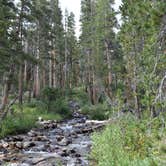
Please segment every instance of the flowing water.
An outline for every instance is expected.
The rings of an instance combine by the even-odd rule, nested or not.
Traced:
[[[75,113],[72,119],[60,122],[52,121],[40,121],[40,128],[33,129],[26,134],[8,137],[0,141],[0,165],[17,166],[29,166],[33,165],[38,166],[87,166],[89,165],[88,155],[90,151],[92,143],[90,137],[92,132],[103,127],[105,123],[96,121],[90,121],[83,115]]]

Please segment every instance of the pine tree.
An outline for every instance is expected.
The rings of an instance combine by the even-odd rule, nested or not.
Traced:
[[[77,40],[75,34],[75,22],[74,17],[75,17],[73,13],[72,12],[68,15],[67,13],[66,16],[68,18],[65,18],[66,22],[65,40],[65,45],[66,49],[65,47],[66,54],[65,52],[66,56],[65,61],[66,61],[65,65],[66,71],[66,87],[68,88],[72,88],[72,85],[74,85],[74,80],[73,82],[74,73],[73,75],[75,65],[77,62]]]
[[[3,1],[0,1],[0,56],[1,60],[0,65],[0,72],[3,73],[3,77],[0,78],[3,79],[4,83],[3,82],[3,86],[4,84],[2,94],[3,95],[0,110],[2,114],[2,117],[6,106],[8,102],[9,91],[11,84],[11,83],[13,76],[13,69],[14,61],[12,57],[12,52],[13,54],[12,47],[12,43],[10,39],[11,37],[11,33],[8,29],[12,28],[12,19],[16,18],[15,17],[15,12],[14,14],[15,7],[12,1],[7,0]]]
[[[117,21],[115,16],[116,14],[113,8],[114,1],[107,0],[103,1],[100,0],[96,1],[96,7],[95,26],[95,37],[94,50],[96,61],[96,66],[97,74],[98,78],[95,79],[101,80],[104,82],[100,82],[100,86],[104,86],[105,90],[103,91],[105,91],[111,100],[112,96],[112,91],[113,79],[113,58],[115,55],[115,49],[116,41],[114,29],[115,28],[117,27]]]
[[[163,2],[147,1],[143,3],[136,1],[132,1],[124,0],[121,9],[122,14],[123,18],[123,23],[120,34],[121,38],[123,51],[125,56],[126,68],[127,73],[126,74],[126,93],[127,103],[129,103],[130,107],[134,109],[138,117],[142,116],[141,115],[141,108],[144,107],[152,113],[150,114],[155,114],[154,109],[152,109],[152,105],[155,94],[156,84],[158,81],[156,74],[158,66],[156,62],[161,58],[161,53],[158,48],[156,37],[158,34],[161,21],[160,16],[164,14],[161,5],[163,8]]]
[[[82,33],[80,37],[82,58],[81,63],[83,64],[82,67],[83,74],[82,72],[83,77],[83,81],[85,85],[86,91],[88,92],[89,96],[89,98],[92,104],[95,104],[94,87],[94,66],[92,52],[94,50],[92,50],[94,38],[93,34],[94,32],[95,25],[93,24],[95,11],[95,1],[91,0],[86,0],[88,1],[82,0],[81,3],[81,21],[82,25],[81,27]]]

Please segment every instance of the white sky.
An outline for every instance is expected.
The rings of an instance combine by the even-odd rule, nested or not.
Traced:
[[[70,12],[72,11],[75,15],[76,27],[76,36],[79,37],[80,33],[80,21],[79,23],[80,18],[81,2],[81,0],[60,0],[60,5],[63,12],[63,16],[65,12],[65,8],[66,9]],[[115,0],[115,7],[114,5],[115,10],[119,10],[118,9],[122,2],[122,0]],[[120,19],[121,18],[119,14],[117,17],[119,21],[120,22],[121,22]],[[20,0],[14,0],[17,2]]]
[[[76,36],[78,37],[80,34],[80,21],[79,23],[80,18],[81,2],[81,0],[60,0],[60,5],[62,9],[63,13],[64,16],[65,10],[66,8],[70,13],[71,11],[75,14],[76,28]],[[115,10],[119,10],[118,9],[122,2],[121,0],[115,0]],[[120,16],[118,16],[118,20],[120,20]]]
[[[81,0],[60,0],[60,5],[62,9],[63,13],[64,16],[65,10],[66,8],[69,12],[73,12],[75,14],[76,28],[76,35],[79,36],[80,32],[80,21],[79,23],[80,16],[81,4]]]

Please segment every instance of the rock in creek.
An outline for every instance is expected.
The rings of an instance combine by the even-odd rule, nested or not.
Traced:
[[[42,118],[38,120],[39,128],[33,129],[26,134],[17,136],[7,137],[0,141],[0,165],[19,166],[30,166],[34,165],[39,166],[54,166],[58,165],[67,166],[88,166],[89,164],[87,159],[87,155],[90,151],[91,145],[90,135],[92,132],[102,128],[106,123],[97,121],[88,121],[86,116],[76,113],[73,114],[73,119],[63,121],[58,123],[55,121],[50,120],[45,122]]]
[[[30,148],[36,145],[35,144],[34,142],[24,142],[23,145],[24,150],[25,149]]]

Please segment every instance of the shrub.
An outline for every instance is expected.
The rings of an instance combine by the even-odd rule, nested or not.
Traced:
[[[26,103],[25,106],[29,108],[35,108],[40,112],[46,112],[48,109],[48,107],[46,103],[40,100],[33,99],[30,103]]]
[[[87,105],[82,108],[82,113],[87,114],[88,114],[91,119],[97,120],[101,120],[108,119],[109,117],[109,111],[110,113],[109,107],[105,104],[98,104],[96,105],[91,105],[89,106]]]
[[[47,87],[43,89],[41,95],[42,100],[49,101],[47,102],[55,101],[57,99],[62,98],[63,92],[62,90],[58,88],[53,88]]]
[[[36,127],[36,122],[39,116],[46,120],[60,120],[69,115],[63,115],[63,116],[57,113],[53,112],[48,112],[40,109],[39,111],[38,107],[34,107],[34,105],[33,104],[33,108],[29,107],[27,104],[23,106],[23,110],[20,110],[18,105],[14,105],[13,107],[15,111],[14,110],[14,114],[10,115],[8,115],[1,125],[0,128],[0,138],[4,137],[8,135],[13,135],[26,132],[31,129],[31,128]],[[41,100],[39,103],[41,104]]]
[[[122,166],[146,166],[157,165],[155,160],[153,145],[153,137],[145,132],[139,127],[139,123],[142,123],[136,121],[132,117],[130,118],[122,118],[116,121],[105,129],[102,133],[96,133],[92,136],[93,144],[92,150],[91,157],[96,163],[96,165],[103,166],[117,166],[115,165]]]
[[[73,96],[73,98],[77,100],[78,101],[79,101],[81,107],[85,105],[85,104],[89,104],[89,100],[88,95],[85,91],[86,90],[79,88],[81,89],[75,89],[73,93],[74,93]]]
[[[51,103],[49,111],[52,112],[57,113],[63,116],[68,117],[71,115],[71,112],[68,104],[66,100],[62,99],[59,99]]]
[[[73,100],[78,102],[80,106],[81,107],[87,104],[90,104],[89,100],[88,95],[85,91],[84,88],[80,87],[81,88],[74,88],[72,91],[71,89],[69,93],[68,91],[68,98],[69,100]]]
[[[0,137],[3,137],[7,135],[16,134],[22,133],[27,131],[33,127],[37,126],[36,125],[37,116],[33,114],[23,112],[21,113],[16,113],[14,116],[14,117],[10,115],[11,116],[9,116],[4,120],[2,125],[0,127]]]

